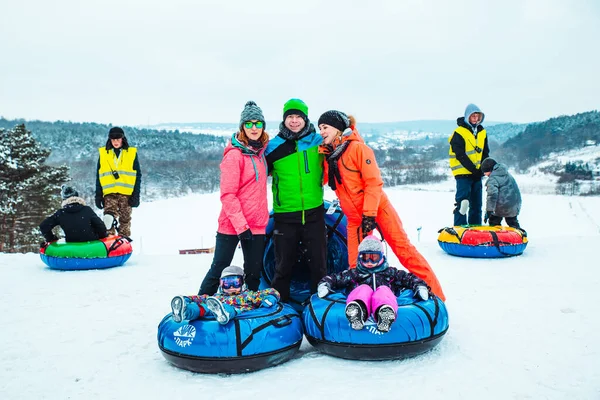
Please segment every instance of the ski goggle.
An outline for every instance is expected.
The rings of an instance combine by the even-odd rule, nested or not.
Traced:
[[[243,277],[239,276],[226,276],[222,278],[221,277],[220,283],[222,288],[225,289],[230,289],[232,288],[237,289],[242,287],[243,283]]]
[[[264,125],[262,121],[253,122],[249,121],[244,123],[244,127],[247,129],[251,129],[254,125],[258,129],[264,128],[263,127]]]
[[[372,253],[361,253],[359,257],[362,263],[369,263],[378,264],[382,259],[383,255],[379,252],[374,252]]]

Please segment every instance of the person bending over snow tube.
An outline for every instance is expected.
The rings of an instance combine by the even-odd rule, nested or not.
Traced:
[[[403,227],[401,219],[383,189],[383,180],[373,151],[364,141],[356,128],[356,119],[338,110],[331,110],[322,114],[318,121],[318,125],[323,141],[318,150],[325,155],[324,181],[334,190],[347,217],[347,237],[348,259],[351,268],[355,268],[359,242],[376,228],[388,244],[403,266],[409,271],[425,281],[436,295],[445,301],[445,297],[440,283],[428,262],[411,243]]]
[[[244,282],[244,270],[236,265],[224,268],[220,278],[218,292],[212,296],[207,295],[175,296],[171,301],[172,312],[160,322],[158,335],[159,347],[166,359],[178,367],[197,372],[212,373],[238,373],[256,370],[276,365],[291,359],[298,350],[302,341],[302,324],[299,316],[291,306],[279,302],[280,294],[274,289],[252,291],[247,289]]]
[[[359,245],[357,268],[324,277],[318,287],[317,296],[313,296],[303,315],[306,335],[310,343],[319,350],[331,355],[349,359],[378,360],[404,358],[423,353],[436,345],[442,338],[448,327],[447,311],[442,301],[436,296],[432,294],[425,282],[413,274],[389,266],[384,255],[381,240],[370,234]],[[348,324],[343,324],[340,319],[348,319]]]

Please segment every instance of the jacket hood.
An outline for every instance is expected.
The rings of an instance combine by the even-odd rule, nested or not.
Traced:
[[[319,152],[323,154],[328,154],[332,152],[336,148],[340,145],[345,142],[350,142],[354,141],[359,142],[363,142],[364,144],[364,140],[355,128],[351,127],[345,131],[339,139],[337,138],[329,145],[320,145]]]
[[[490,175],[499,176],[504,176],[508,175],[508,169],[506,165],[501,163],[496,163],[493,168]]]
[[[84,199],[80,197],[74,196],[66,199],[62,201],[61,205],[66,211],[71,212],[76,212],[80,210],[83,206],[86,206],[86,203]]]
[[[464,122],[474,128],[479,125],[483,124],[485,118],[485,114],[481,111],[479,107],[474,104],[470,104],[466,107],[464,115]],[[474,113],[481,113],[482,115],[481,121],[475,126],[471,125],[469,121],[469,117]]]
[[[342,142],[349,141],[353,141],[364,142],[364,140],[360,135],[358,131],[354,128],[350,133],[342,135]]]

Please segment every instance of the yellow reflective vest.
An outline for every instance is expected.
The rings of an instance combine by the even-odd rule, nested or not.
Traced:
[[[102,188],[103,197],[108,194],[117,193],[125,195],[132,195],[136,181],[137,176],[137,172],[133,167],[137,152],[136,147],[131,147],[121,150],[118,158],[113,149],[107,151],[104,146],[99,149],[99,162],[100,166],[98,171],[100,184]],[[116,179],[115,175],[119,176]]]
[[[481,130],[476,136],[468,129],[460,125],[447,140],[450,142],[454,134],[459,134],[464,139],[465,145],[465,152],[468,157],[479,170],[481,164],[484,146],[487,134],[485,129]],[[450,167],[454,176],[472,174],[472,172],[465,168],[456,157],[452,146],[449,147],[449,159]]]

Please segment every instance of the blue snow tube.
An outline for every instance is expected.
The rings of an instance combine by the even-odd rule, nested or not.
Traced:
[[[398,307],[397,318],[388,333],[382,333],[376,329],[376,324],[370,316],[362,330],[353,330],[350,325],[345,315],[346,295],[342,293],[333,293],[321,299],[317,295],[313,295],[303,313],[303,319],[306,337],[315,348],[324,353],[341,358],[360,360],[386,360],[407,358],[421,354],[435,347],[443,338],[449,327],[448,313],[444,303],[435,296],[426,301],[415,299],[412,290],[404,290],[397,298]]]
[[[327,235],[327,274],[343,271],[349,268],[348,259],[347,240],[347,221],[345,215],[337,203],[332,208],[333,213],[325,214],[325,219]],[[298,312],[302,312],[304,305],[311,295],[310,290],[310,274],[304,254],[305,254],[302,243],[299,243],[297,251],[298,256],[296,264],[293,269],[292,279],[290,289],[290,302]],[[266,229],[266,242],[263,263],[263,270],[260,289],[262,289],[270,287],[275,271],[275,262],[273,234],[274,225],[273,212],[271,212],[269,222]],[[323,205],[327,211],[332,207],[332,202],[326,200]]]
[[[280,303],[275,306],[243,312],[226,325],[221,325],[212,317],[178,323],[173,320],[171,314],[166,315],[158,326],[158,345],[164,357],[171,363],[180,368],[196,372],[209,373],[244,373],[278,365],[291,359],[299,349],[303,336],[303,330],[300,315],[289,305]]]

